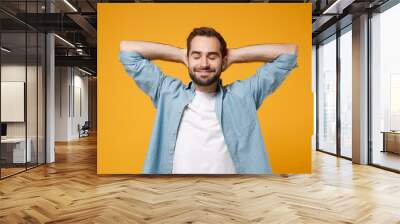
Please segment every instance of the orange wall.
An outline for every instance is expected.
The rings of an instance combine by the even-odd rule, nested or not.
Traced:
[[[99,174],[124,174],[141,173],[142,171],[156,111],[148,97],[137,87],[132,79],[128,76],[119,60],[119,44],[121,40],[144,40],[165,43],[185,48],[187,36],[194,27],[207,26],[213,27],[223,35],[230,49],[247,45],[265,43],[296,43],[299,47],[298,66],[277,91],[267,98],[258,112],[259,119],[266,146],[270,156],[273,173],[311,173],[311,140],[313,125],[313,98],[311,90],[311,4],[292,4],[236,3],[230,4],[224,3],[200,4],[156,3],[114,4],[100,3],[98,7],[98,137],[97,170]],[[248,63],[246,64],[235,64],[222,74],[224,84],[249,77],[262,63]],[[187,83],[190,79],[184,66],[180,64],[160,61],[155,62],[167,74],[177,77]]]

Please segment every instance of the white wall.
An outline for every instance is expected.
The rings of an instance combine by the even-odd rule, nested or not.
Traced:
[[[74,95],[75,105],[74,109],[75,111],[74,115],[75,115],[73,120],[72,118],[72,126],[73,128],[71,134],[76,137],[78,137],[79,133],[77,128],[78,124],[83,125],[85,121],[88,121],[88,77],[86,76],[84,77],[79,74],[84,74],[82,73],[77,73],[80,75],[76,75],[76,71],[75,69],[74,82],[75,90]],[[81,112],[78,110],[81,109]],[[79,103],[78,101],[80,101],[80,105]],[[80,99],[79,97],[80,94]],[[77,108],[80,107],[82,108]]]
[[[69,95],[68,97],[70,80],[68,67],[56,67],[55,70],[55,141],[68,141],[68,131],[69,103],[68,105]]]
[[[29,83],[29,86],[36,86],[36,79],[30,76],[36,76],[36,66],[27,66],[25,69],[25,65],[11,64],[6,64],[1,66],[1,81],[11,81],[26,82],[25,78],[26,74],[26,70],[27,68],[27,74]],[[36,111],[36,87],[34,88],[27,88],[27,106],[30,107],[27,112],[27,119],[29,123],[28,126],[28,138],[31,133],[35,133],[36,137],[36,122],[37,118],[36,113],[32,113],[32,111]],[[7,122],[7,137],[25,137],[25,122]],[[2,108],[3,111],[7,108]],[[34,122],[34,124],[31,123]]]
[[[78,124],[83,125],[88,119],[88,77],[78,70],[71,67],[56,67],[55,71],[56,75],[55,106],[55,122],[56,124],[55,141],[68,141],[79,138],[78,128]]]

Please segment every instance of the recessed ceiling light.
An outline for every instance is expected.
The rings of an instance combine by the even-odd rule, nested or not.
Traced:
[[[89,72],[78,67],[77,66],[78,70],[79,70],[84,73],[89,75],[92,76],[93,74]]]
[[[53,35],[68,45],[74,48],[75,48],[75,45],[74,45],[65,39],[60,36],[56,34]]]
[[[343,13],[343,9],[345,8],[354,2],[356,0],[336,0],[325,10],[324,11],[322,14],[341,14]]]
[[[3,51],[7,53],[10,53],[12,51],[4,47],[1,47],[1,51]]]
[[[69,2],[67,1],[69,0],[64,0],[64,1],[73,11],[78,12],[78,10]]]

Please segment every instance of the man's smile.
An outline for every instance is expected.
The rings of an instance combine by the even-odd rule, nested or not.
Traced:
[[[215,72],[215,70],[209,69],[195,69],[195,72],[201,74],[209,74],[213,72]]]

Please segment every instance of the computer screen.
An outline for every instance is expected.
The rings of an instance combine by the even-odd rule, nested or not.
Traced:
[[[7,124],[3,123],[1,123],[1,136],[7,136]]]

